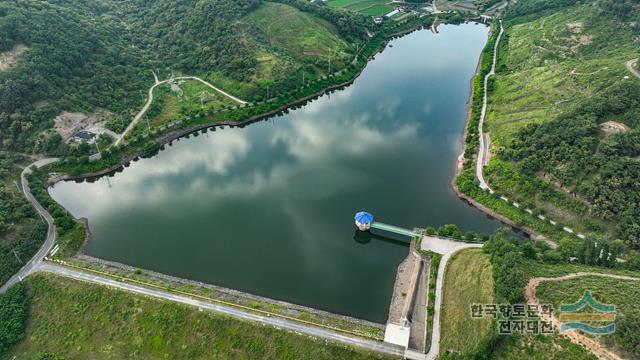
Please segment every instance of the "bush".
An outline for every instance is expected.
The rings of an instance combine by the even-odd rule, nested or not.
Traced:
[[[543,253],[543,260],[547,262],[556,264],[562,261],[562,256],[560,252],[555,250],[548,250]]]
[[[0,295],[0,354],[6,351],[10,346],[23,338],[28,312],[28,298],[26,289],[23,283],[18,283],[12,287],[4,294]]]

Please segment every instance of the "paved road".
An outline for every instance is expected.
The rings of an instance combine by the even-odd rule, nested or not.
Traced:
[[[452,255],[464,249],[473,248],[480,248],[484,244],[475,244],[459,242],[436,237],[423,236],[421,243],[421,250],[432,251],[443,255],[439,264],[436,284],[433,322],[433,326],[430,349],[425,358],[431,360],[437,359],[439,354],[440,330],[441,321],[440,320],[440,314],[442,306],[443,287],[446,268],[448,262]]]
[[[638,61],[638,59],[634,59],[627,61],[626,64],[627,69],[634,75],[639,78],[640,78],[640,71],[637,70],[634,66]]]
[[[497,59],[498,49],[504,30],[501,20],[500,23],[500,31],[494,46],[492,65],[490,72],[485,76],[484,81],[483,103],[478,126],[479,141],[479,145],[476,167],[476,176],[482,189],[489,190],[490,194],[494,192],[485,181],[483,173],[483,169],[488,151],[488,144],[485,142],[483,129],[484,121],[486,117],[487,107],[488,89],[487,89],[489,78],[495,74],[495,71]]]
[[[21,180],[22,190],[26,198],[34,207],[38,213],[48,224],[48,232],[44,243],[37,253],[25,265],[0,288],[0,293],[4,293],[10,287],[20,281],[33,272],[36,267],[41,263],[43,258],[47,255],[55,243],[56,235],[54,221],[52,217],[37,201],[33,196],[30,190],[26,176],[32,173],[31,168],[34,166],[38,168],[59,160],[56,158],[49,158],[45,159],[39,160],[26,167],[21,174]]]
[[[42,262],[37,266],[37,271],[52,273],[82,281],[103,285],[143,295],[193,306],[241,319],[260,323],[278,328],[316,337],[339,342],[352,346],[360,347],[373,351],[401,357],[405,350],[398,346],[378,341],[370,340],[300,323],[294,321],[276,317],[270,317],[256,314],[233,307],[195,299],[185,296],[139,286],[92,274],[48,262]]]
[[[118,138],[115,144],[116,146],[120,144],[128,133],[134,128],[147,111],[153,101],[153,92],[157,86],[173,81],[178,80],[195,80],[199,81],[209,87],[229,98],[243,105],[247,104],[247,102],[235,97],[224,91],[218,88],[206,81],[200,78],[193,76],[188,76],[176,77],[160,81],[159,82],[157,76],[154,71],[154,74],[155,83],[149,88],[148,93],[148,97],[147,101],[143,107],[134,117],[132,121]]]

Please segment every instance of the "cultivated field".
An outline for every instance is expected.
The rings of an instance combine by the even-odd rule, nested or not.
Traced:
[[[244,19],[260,30],[266,41],[270,45],[285,52],[298,60],[307,60],[318,59],[327,60],[331,58],[347,57],[346,53],[347,43],[341,38],[333,25],[323,20],[284,4],[272,3],[265,3]]]
[[[382,16],[394,10],[396,6],[389,0],[331,0],[328,2],[328,6],[346,9],[354,11],[361,13],[365,15],[376,16]]]
[[[499,346],[492,358],[496,360],[593,360],[598,359],[593,355],[564,337],[539,335],[538,336],[526,335],[513,335],[501,346]]]
[[[492,136],[492,143],[495,148],[508,145],[516,131],[528,124],[552,120],[558,112],[569,108],[579,100],[629,75],[624,63],[636,56],[638,47],[631,29],[605,17],[594,16],[591,4],[568,8],[549,16],[545,16],[530,22],[516,25],[509,31],[508,38],[501,50],[501,65],[497,74],[486,123]]]

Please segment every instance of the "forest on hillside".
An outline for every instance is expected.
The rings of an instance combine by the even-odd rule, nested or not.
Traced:
[[[153,81],[151,70],[158,69],[171,73],[205,74],[211,72],[222,74],[231,81],[252,82],[251,72],[256,66],[258,52],[272,52],[281,57],[287,56],[260,43],[253,35],[256,31],[242,19],[265,2],[261,0],[148,0],[120,1],[76,0],[62,1],[18,0],[0,3],[0,52],[9,51],[19,45],[28,48],[13,67],[0,72],[0,149],[30,153],[57,149],[60,138],[37,136],[53,125],[53,118],[63,111],[92,112],[101,108],[126,120],[144,101],[148,87]],[[366,35],[367,20],[354,14],[298,0],[281,0],[281,2],[326,21],[348,42],[364,41]],[[251,93],[241,94],[250,98],[263,95],[261,90],[254,86]],[[288,67],[292,72],[306,65],[299,61]],[[286,74],[273,82],[288,82]]]
[[[319,78],[326,75],[325,58],[319,66],[313,55],[307,56],[291,53],[306,39],[299,30],[309,31],[317,42],[330,39],[341,48],[325,56],[334,61],[334,68],[350,64],[355,48],[365,42],[368,22],[355,14],[297,0],[133,0],[124,2],[116,0],[17,0],[0,2],[0,136],[0,285],[14,274],[37,250],[44,238],[47,227],[24,197],[18,185],[21,168],[33,161],[32,154],[55,155],[85,164],[94,147],[84,143],[74,147],[64,144],[60,135],[52,131],[55,117],[65,111],[91,114],[97,110],[111,115],[106,125],[116,132],[122,131],[145,101],[149,86],[154,83],[153,70],[163,79],[175,74],[197,75],[214,83],[221,78],[225,80],[224,86],[243,84],[228,91],[251,101],[264,100],[265,93],[262,87],[265,82],[273,89],[300,87],[300,71]],[[82,241],[85,232],[60,207],[54,206],[44,190],[44,182],[31,181],[32,191],[55,218],[60,243]],[[259,20],[267,24],[279,21],[286,26],[297,26],[294,35],[269,33],[272,29],[258,27],[254,18],[260,9]],[[112,139],[103,144],[101,135],[103,161],[118,161],[112,151],[105,149]],[[268,68],[270,78],[255,73],[261,66]],[[11,53],[19,55],[10,63],[2,63]],[[160,108],[162,101],[157,101],[149,113]],[[146,145],[157,151],[156,143],[150,141]],[[270,61],[261,65],[259,57],[267,57]]]
[[[628,81],[614,85],[594,98],[586,99],[574,110],[558,116],[555,120],[541,124],[530,124],[519,132],[510,147],[504,151],[504,155],[520,164],[519,168],[524,174],[533,175],[541,172],[545,175],[550,174],[562,184],[569,185],[586,198],[592,205],[593,216],[618,222],[617,234],[635,249],[640,249],[640,166],[640,162],[637,158],[640,154],[640,81]],[[603,136],[599,124],[613,118],[631,127],[630,131]]]
[[[516,164],[515,170],[525,179],[534,177],[549,179],[560,188],[569,190],[569,195],[588,205],[588,214],[580,214],[603,220],[614,227],[613,237],[624,241],[631,249],[640,250],[640,134],[640,81],[625,70],[625,77],[613,77],[604,72],[592,74],[593,93],[575,94],[576,103],[557,115],[550,110],[544,119],[538,119],[519,129],[507,145],[498,150],[499,156]],[[614,24],[629,31],[631,40],[640,38],[640,0],[603,0],[593,4],[584,28],[595,27],[605,23]],[[611,57],[607,53],[614,39],[607,38],[618,34],[600,31],[584,48],[572,53],[558,55],[546,49],[545,62],[532,65],[550,68],[568,61],[586,62]],[[559,9],[587,2],[572,0],[552,2],[532,0],[525,2],[519,2],[508,10],[506,21],[511,25],[521,24],[556,13]],[[603,124],[612,122],[623,130],[610,133],[603,130]],[[508,69],[504,64],[501,69],[505,74],[526,70],[512,68]],[[504,49],[503,57],[509,57],[508,45]],[[594,224],[593,232],[603,231]],[[624,69],[624,61],[616,65]]]

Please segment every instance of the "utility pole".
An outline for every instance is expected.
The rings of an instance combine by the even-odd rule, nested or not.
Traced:
[[[12,251],[14,255],[20,264],[23,264],[23,262],[15,250],[16,249],[12,249]]]
[[[100,150],[98,142],[99,142],[99,137],[98,137],[95,142],[96,147],[99,155],[100,153],[101,155],[101,150]]]

